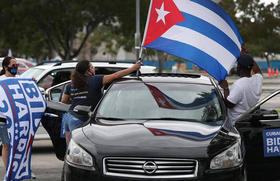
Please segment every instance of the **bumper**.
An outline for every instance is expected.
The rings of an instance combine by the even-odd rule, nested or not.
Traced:
[[[240,181],[244,180],[244,170],[243,166],[235,167],[237,168],[219,170],[199,171],[201,172],[198,177],[194,178],[176,179],[146,179],[144,180],[158,181],[171,180],[175,181],[180,180],[189,181],[187,180],[196,181],[226,181],[224,180],[231,181]],[[113,177],[103,176],[102,172],[98,170],[98,168],[97,167],[95,171],[78,168],[69,164],[65,161],[64,164],[64,176],[65,180],[63,181],[74,181],[78,180],[89,181],[95,180],[96,181],[113,181],[111,180],[118,181],[126,181],[137,180],[141,181],[144,179],[125,178]]]

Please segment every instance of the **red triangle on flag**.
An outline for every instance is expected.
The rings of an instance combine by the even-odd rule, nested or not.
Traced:
[[[174,25],[180,22],[185,20],[185,19],[173,1],[174,0],[152,0],[152,3],[151,8],[149,13],[148,26],[147,31],[146,29],[146,34],[144,42],[144,46],[152,42],[162,35],[163,34]]]

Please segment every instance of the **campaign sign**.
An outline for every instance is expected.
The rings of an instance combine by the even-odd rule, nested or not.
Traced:
[[[267,130],[263,130],[263,139],[264,153],[264,157],[269,157],[280,156],[280,129],[271,129]]]
[[[0,114],[6,117],[7,121],[7,126],[10,143],[8,162],[7,168],[6,170],[5,181],[17,181],[31,178],[30,161],[31,163],[31,150],[34,136],[40,124],[41,117],[42,117],[46,108],[46,102],[35,82],[31,79],[15,78],[9,78],[4,80],[0,81]]]

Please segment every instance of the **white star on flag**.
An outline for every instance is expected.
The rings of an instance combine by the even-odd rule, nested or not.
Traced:
[[[166,101],[161,99],[162,98],[158,98],[158,100],[161,105],[162,106],[166,106]]]
[[[164,10],[164,2],[163,2],[160,9],[157,9],[156,7],[156,11],[158,15],[157,21],[155,22],[159,22],[161,19],[165,25],[165,16],[171,12],[169,12]]]

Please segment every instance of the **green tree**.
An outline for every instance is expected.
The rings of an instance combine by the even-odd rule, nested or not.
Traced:
[[[275,5],[272,3],[266,6],[258,0],[223,0],[221,3],[222,7],[228,12],[234,20],[238,27],[246,47],[252,55],[259,56],[264,56],[265,52],[272,53],[280,53],[280,12],[280,4]],[[267,60],[268,64],[269,66],[269,60]]]
[[[117,23],[116,12],[126,6],[125,2],[119,1],[113,2],[109,0],[58,0],[3,0],[1,3],[1,17],[7,28],[1,32],[0,36],[4,38],[3,44],[8,47],[12,46],[14,49],[18,49],[19,52],[24,52],[34,54],[35,47],[38,47],[40,53],[45,50],[48,53],[54,51],[61,57],[66,60],[72,59],[78,55],[91,34],[100,24],[109,25],[113,23]],[[26,48],[19,47],[23,40],[26,41],[26,44],[31,43],[30,49],[34,52],[28,52]],[[76,42],[78,35],[80,39],[80,42]],[[17,31],[10,32],[15,29]],[[78,32],[84,32],[81,34]]]

